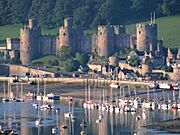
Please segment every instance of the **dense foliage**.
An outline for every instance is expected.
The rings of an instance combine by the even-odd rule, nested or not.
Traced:
[[[87,62],[88,64],[89,58],[88,54],[82,53],[77,52],[76,54],[76,58],[78,62],[79,62],[81,66],[86,66]]]
[[[99,24],[108,24],[106,23],[121,24],[126,23],[130,21],[134,21],[142,19],[146,19],[149,18],[151,12],[155,11],[158,16],[171,15],[180,13],[180,0],[0,0],[0,25],[15,23],[20,23],[24,24],[30,17],[37,18],[40,24],[46,27],[50,28],[58,26],[62,24],[64,18],[68,16],[73,16],[74,20],[74,25],[77,27],[88,28],[96,26]]]
[[[65,70],[69,72],[76,71],[77,71],[80,65],[78,61],[74,58],[75,56],[74,51],[69,47],[62,47],[58,53],[58,55],[57,55],[60,61],[60,66],[64,68]]]
[[[135,56],[133,57],[131,57],[127,59],[127,61],[131,66],[136,67],[140,64],[140,60],[139,57]]]

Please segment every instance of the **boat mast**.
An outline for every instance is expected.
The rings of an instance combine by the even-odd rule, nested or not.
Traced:
[[[5,80],[4,82],[4,99],[6,97],[6,93],[5,92],[6,89],[5,84]]]
[[[16,98],[18,98],[18,84],[16,82]]]
[[[88,87],[89,96],[88,94],[89,102],[91,98],[90,97],[90,84]]]
[[[44,96],[46,96],[46,80],[44,83]]]
[[[39,81],[38,79],[37,88],[37,95],[39,95]]]
[[[147,98],[148,102],[150,98],[149,91],[149,87],[147,87]]]
[[[23,84],[21,82],[21,100],[23,97]]]

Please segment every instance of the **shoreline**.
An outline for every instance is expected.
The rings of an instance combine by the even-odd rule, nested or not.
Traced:
[[[68,84],[75,83],[84,84],[89,83],[93,84],[91,83],[98,85],[96,86],[101,85],[99,86],[104,85],[105,85],[105,86],[110,84],[113,83],[126,84],[143,85],[150,85],[154,83],[154,81],[142,81],[126,80],[112,80],[108,79],[86,78],[68,78],[62,77],[64,78],[60,77],[62,78],[29,78],[29,82],[30,81],[38,82],[36,81],[42,82],[46,81],[48,83],[61,83]],[[0,81],[11,81],[16,78],[14,77],[0,77]],[[27,77],[23,77],[19,79],[21,83],[22,82],[26,83],[28,82],[28,78]],[[158,82],[170,82],[168,81],[155,81]]]

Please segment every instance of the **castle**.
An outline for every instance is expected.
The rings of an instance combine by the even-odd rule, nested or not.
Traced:
[[[73,22],[72,18],[68,18],[64,19],[64,26],[59,27],[59,33],[57,37],[55,36],[45,36],[41,35],[41,30],[36,21],[37,20],[30,19],[28,25],[21,28],[20,31],[20,57],[22,64],[27,65],[34,59],[47,55],[55,55],[63,46],[67,46],[71,47],[74,51],[77,51],[87,53],[92,53],[96,52],[98,55],[103,56],[108,56],[112,55],[115,51],[115,50],[119,50],[122,48],[131,46],[130,45],[130,35],[125,32],[125,28],[122,26],[114,25],[98,26],[98,33],[93,35],[86,35],[79,29],[74,28],[73,26]]]
[[[64,25],[59,28],[59,32],[57,36],[55,35],[42,35],[40,27],[35,19],[29,19],[29,23],[21,28],[20,29],[19,51],[20,55],[20,59],[23,65],[29,65],[32,60],[48,55],[55,55],[63,46],[67,46],[71,47],[75,51],[86,53],[95,53],[101,56],[111,56],[117,51],[123,48],[127,48],[136,49],[139,51],[146,51],[152,53],[153,56],[157,55],[160,56],[162,55],[162,41],[157,41],[157,24],[154,22],[149,24],[145,24],[141,23],[136,25],[136,31],[137,31],[136,35],[131,35],[127,33],[124,26],[120,25],[102,25],[98,26],[98,33],[91,35],[84,34],[81,29],[73,27],[73,20],[71,17],[64,19]],[[11,46],[14,46],[12,41]],[[12,49],[8,51],[13,51]],[[18,55],[15,56],[18,57]]]
[[[31,64],[32,60],[48,55],[56,55],[62,47],[71,47],[75,52],[92,53],[98,54],[100,56],[105,56],[110,58],[114,53],[124,48],[130,48],[134,50],[130,53],[132,57],[137,56],[139,57],[142,63],[142,69],[135,69],[140,73],[144,74],[152,71],[151,66],[160,66],[165,66],[165,61],[174,64],[172,73],[168,73],[169,76],[175,80],[179,79],[180,67],[180,48],[177,53],[177,57],[174,56],[169,48],[167,52],[167,57],[164,55],[163,42],[162,40],[158,40],[157,35],[157,24],[155,23],[155,19],[149,24],[140,23],[136,24],[136,35],[130,34],[127,33],[124,26],[120,25],[110,25],[112,24],[104,25],[99,25],[97,33],[92,35],[84,34],[82,30],[74,27],[72,17],[64,19],[64,25],[59,28],[58,35],[41,35],[41,29],[36,20],[32,19],[29,19],[28,25],[23,26],[20,30],[20,39],[16,38],[6,38],[7,47],[0,47],[0,56],[1,54],[0,60],[7,61],[14,59],[20,59],[23,65],[27,65]],[[153,65],[150,66],[145,64],[146,58],[149,57]],[[120,62],[121,68],[128,68],[127,63]],[[111,61],[116,61],[113,56]]]

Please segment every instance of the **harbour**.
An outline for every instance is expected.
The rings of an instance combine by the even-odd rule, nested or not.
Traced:
[[[168,107],[164,109],[158,105],[160,100],[168,100],[173,105],[173,99],[179,100],[179,91],[177,90],[173,92],[173,90],[148,89],[148,87],[134,87],[127,85],[122,85],[117,88],[112,88],[109,86],[103,87],[99,87],[91,85],[71,84],[49,83],[45,85],[40,83],[39,85],[31,85],[27,84],[23,86],[23,93],[24,95],[30,92],[37,94],[38,90],[43,95],[45,91],[47,94],[51,92],[55,95],[60,95],[60,100],[51,100],[53,99],[41,100],[34,99],[29,100],[25,100],[22,102],[13,101],[0,103],[1,112],[0,115],[1,120],[0,125],[3,127],[8,127],[17,131],[17,134],[22,134],[37,135],[45,133],[48,134],[73,135],[80,134],[95,135],[102,134],[106,135],[123,134],[162,134],[169,133],[164,130],[160,130],[155,128],[147,128],[147,126],[158,122],[175,119],[180,117],[180,113],[179,108]],[[133,106],[134,110],[135,111],[125,110],[126,106],[122,107],[121,102],[123,98],[127,105],[128,103],[128,107]],[[152,105],[144,105],[146,100],[153,102],[157,98],[155,107],[153,109]],[[17,92],[17,84],[12,84],[11,89],[14,94]],[[1,90],[0,94],[1,100],[4,96],[3,87],[4,82],[1,82]],[[131,106],[129,100],[140,98],[140,103],[135,105],[135,101],[131,101]],[[92,103],[89,108],[83,105],[87,102]],[[18,84],[19,92],[18,96],[22,94],[20,89],[22,85]]]

